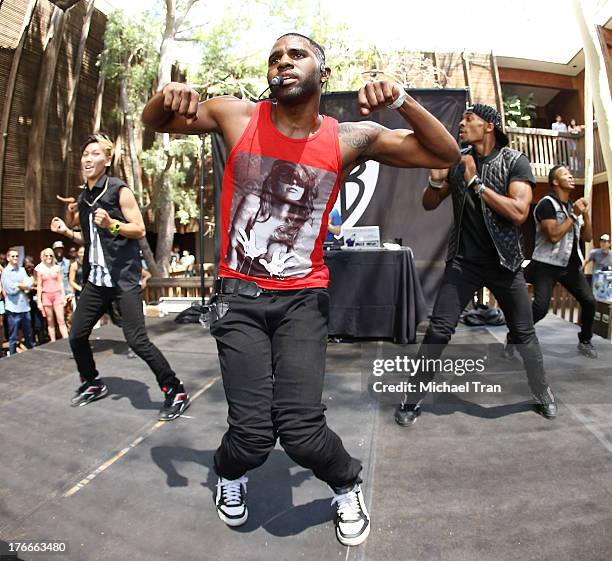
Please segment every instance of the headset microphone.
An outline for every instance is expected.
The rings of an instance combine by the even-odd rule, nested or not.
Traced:
[[[270,84],[271,87],[281,86],[283,84],[284,80],[285,79],[281,76],[275,76],[275,77],[271,79]]]

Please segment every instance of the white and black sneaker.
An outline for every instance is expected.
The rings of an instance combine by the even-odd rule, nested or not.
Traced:
[[[230,480],[219,477],[216,490],[215,501],[218,517],[228,525],[234,527],[244,524],[247,520],[248,516],[248,512],[246,504],[246,485],[248,478],[244,476],[238,479]]]
[[[589,358],[594,359],[598,359],[598,354],[596,349],[590,341],[580,341],[577,347],[580,354]]]
[[[349,546],[355,546],[361,544],[368,537],[370,530],[370,520],[360,485],[356,484],[351,491],[338,495],[336,494],[332,500],[332,506],[336,504],[335,524],[336,534],[337,538],[342,545]]]
[[[165,396],[164,402],[159,412],[158,420],[163,421],[170,421],[180,416],[190,406],[190,396],[186,393],[182,383],[177,386],[164,387],[162,390]]]
[[[71,407],[78,407],[86,405],[94,401],[105,397],[108,393],[108,389],[99,377],[92,381],[86,381],[77,389],[75,394],[71,401]]]

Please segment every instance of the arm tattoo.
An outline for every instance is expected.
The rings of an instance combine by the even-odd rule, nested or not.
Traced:
[[[352,148],[362,151],[366,150],[370,145],[377,135],[384,127],[375,123],[370,122],[350,123],[346,122],[339,125],[339,139]]]

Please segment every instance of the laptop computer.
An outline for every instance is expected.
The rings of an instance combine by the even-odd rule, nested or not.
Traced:
[[[345,247],[366,248],[380,248],[380,237],[379,226],[363,226],[361,227],[349,227],[343,228],[342,233],[343,234]]]

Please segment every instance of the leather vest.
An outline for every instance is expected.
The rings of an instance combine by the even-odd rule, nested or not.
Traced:
[[[524,258],[522,251],[522,235],[521,228],[495,212],[481,200],[481,206],[486,227],[497,251],[500,264],[511,271],[518,271]],[[460,243],[461,225],[466,197],[468,196],[463,164],[459,163],[450,168],[448,179],[453,203],[454,223],[449,242],[447,261],[453,259],[457,254]],[[484,163],[480,175],[482,181],[485,185],[501,195],[507,195],[508,183],[507,179],[514,164],[522,153],[516,150],[506,147],[502,147],[494,158]],[[473,148],[469,147],[461,150],[462,155],[467,154],[473,154]]]
[[[583,223],[583,219],[580,215],[578,221],[574,222],[572,229],[567,232],[558,242],[554,243],[544,234],[541,226],[541,222],[536,219],[536,212],[539,206],[544,200],[548,200],[552,203],[556,213],[556,222],[559,224],[564,222],[570,217],[570,213],[566,205],[563,205],[556,197],[549,194],[544,197],[539,201],[534,210],[534,219],[536,224],[535,247],[532,256],[533,260],[561,267],[565,267],[568,265],[572,252],[574,240],[580,240],[580,230]],[[581,262],[583,261],[583,256],[578,243],[577,251]]]

